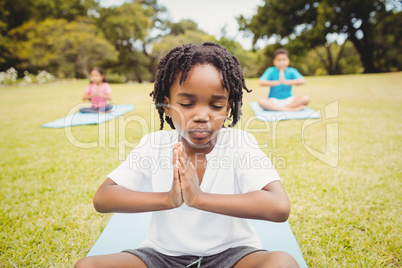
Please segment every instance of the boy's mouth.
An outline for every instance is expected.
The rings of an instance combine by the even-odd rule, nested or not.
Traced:
[[[198,139],[202,139],[208,137],[211,133],[211,131],[207,129],[193,129],[188,132],[190,136],[191,136]]]

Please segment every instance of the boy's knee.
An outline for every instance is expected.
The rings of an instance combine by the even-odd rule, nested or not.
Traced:
[[[302,98],[303,98],[303,102],[306,104],[308,104],[309,103],[311,99],[309,95],[303,95]]]
[[[91,259],[92,258],[82,258],[84,259],[80,259],[75,265],[74,268],[84,268],[84,267],[88,268],[92,267],[96,267],[96,266]]]
[[[299,266],[295,259],[294,260],[293,256],[285,252],[279,251],[275,252],[271,252],[275,254],[274,255],[273,257],[272,255],[269,261],[265,267],[285,268],[299,268]]]
[[[269,100],[266,98],[260,98],[260,100],[259,98],[257,102],[260,106],[264,106],[264,104],[266,104]]]

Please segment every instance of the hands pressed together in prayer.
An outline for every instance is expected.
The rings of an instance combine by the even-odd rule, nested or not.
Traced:
[[[174,146],[173,153],[173,182],[171,190],[169,192],[169,197],[171,202],[174,207],[180,207],[184,202],[190,207],[195,206],[198,197],[203,193],[200,188],[199,184],[200,184],[198,176],[195,168],[186,154],[184,149],[184,145],[180,142]]]

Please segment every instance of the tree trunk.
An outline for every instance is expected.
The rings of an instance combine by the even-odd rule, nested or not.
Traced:
[[[353,33],[349,35],[349,40],[351,40],[359,54],[364,67],[364,73],[376,73],[380,71],[374,66],[374,48],[372,42],[371,42],[364,37],[360,40],[355,37]]]
[[[328,75],[331,75],[331,68],[327,63],[327,62],[324,57],[324,55],[323,57],[319,51],[318,47],[316,47],[315,50],[316,54],[319,58],[321,62],[326,70]]]
[[[333,60],[332,53],[330,49],[331,44],[326,43],[324,46],[325,46],[327,55],[328,63],[328,68],[327,70],[329,75],[333,75],[335,74],[334,71]]]
[[[341,46],[340,51],[339,51],[335,61],[335,64],[334,69],[335,69],[337,74],[341,74],[342,72],[339,65],[340,61],[341,57],[342,58],[344,50],[346,44],[346,40]]]

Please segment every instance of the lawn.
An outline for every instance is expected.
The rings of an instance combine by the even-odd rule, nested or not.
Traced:
[[[313,98],[309,107],[320,110],[323,120],[292,120],[269,123],[255,121],[248,103],[266,95],[268,89],[258,86],[257,79],[247,80],[248,86],[255,90],[250,94],[245,94],[242,119],[237,126],[253,133],[276,167],[290,198],[292,210],[289,220],[309,267],[400,267],[402,263],[402,189],[401,154],[402,136],[402,73],[383,74],[313,77],[307,77],[307,85],[293,89],[295,94],[308,94]],[[0,267],[72,267],[77,260],[85,256],[112,215],[96,213],[92,205],[92,197],[109,172],[117,166],[137,143],[143,134],[159,129],[159,120],[152,107],[149,92],[154,88],[152,84],[136,84],[112,85],[115,104],[133,103],[136,108],[125,116],[99,125],[81,126],[63,129],[40,128],[42,124],[62,117],[77,108],[87,81],[68,81],[44,85],[0,88],[0,186],[1,213],[0,224]]]

